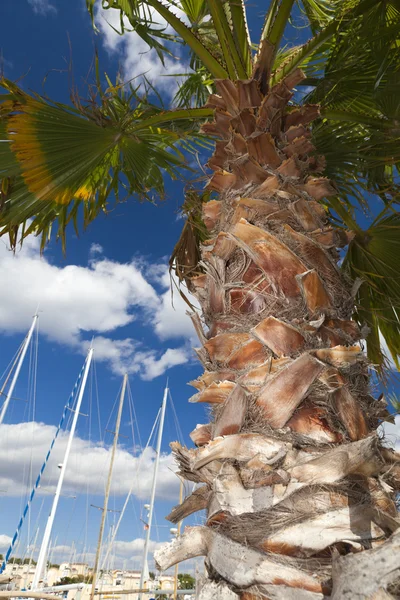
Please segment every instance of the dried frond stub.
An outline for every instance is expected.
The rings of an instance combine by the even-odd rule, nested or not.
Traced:
[[[256,120],[253,111],[250,109],[243,109],[238,115],[238,116],[231,120],[231,124],[232,128],[245,138],[249,136],[255,131],[256,125]]]
[[[326,348],[315,350],[312,353],[320,360],[331,365],[339,368],[356,363],[362,356],[362,352],[359,344],[354,346],[338,346],[331,348]]]
[[[306,269],[299,259],[291,252],[291,250],[277,238],[269,233],[259,228],[248,223],[245,219],[241,219],[232,230],[232,234],[239,244],[246,252],[249,256],[265,273],[270,281],[271,281],[285,294],[289,297],[297,296],[299,292],[295,277],[303,273]]]
[[[283,161],[281,165],[276,169],[282,176],[294,178],[298,178],[302,175],[302,170],[301,166],[299,162],[295,156],[293,156]]]
[[[272,535],[260,545],[265,552],[275,552],[292,556],[305,557],[313,555],[344,539],[362,543],[369,540],[380,538],[384,533],[382,529],[374,523],[375,509],[362,506],[353,506],[350,512],[350,507],[332,511],[311,518],[294,525],[285,527],[282,531]]]
[[[309,312],[312,316],[322,311],[329,311],[332,306],[331,300],[327,291],[321,279],[315,270],[311,270],[296,276],[297,281]]]
[[[205,509],[207,507],[211,492],[208,486],[202,486],[196,490],[184,500],[182,504],[175,506],[171,512],[166,518],[168,520],[173,523],[177,523],[195,512]]]
[[[205,107],[212,108],[219,108],[223,110],[224,111],[226,111],[226,104],[222,97],[216,94],[211,94],[208,99],[206,105],[205,103]]]
[[[304,345],[304,336],[294,327],[274,317],[270,316],[259,323],[256,327],[252,329],[252,333],[256,336],[278,356],[289,356],[299,351]]]
[[[285,127],[285,131],[288,131],[290,127],[301,124],[306,125],[310,123],[319,117],[320,113],[320,109],[319,105],[314,105],[308,104],[298,109],[294,109],[285,116],[284,121]]]
[[[288,447],[287,443],[277,439],[258,434],[237,434],[215,439],[207,445],[188,454],[188,458],[191,462],[194,469],[199,469],[206,465],[212,461],[227,458],[233,458],[238,461],[247,462],[256,455],[265,464],[269,463],[281,455],[282,450]]]
[[[226,364],[231,368],[240,371],[246,369],[255,367],[264,363],[268,357],[268,352],[264,346],[257,340],[251,339],[232,354]]]
[[[373,476],[380,472],[383,466],[383,461],[380,455],[376,436],[370,436],[362,440],[339,446],[331,450],[324,452],[321,456],[299,464],[290,469],[292,477],[298,481],[309,484],[328,483],[335,483],[350,474],[355,474],[369,476]]]
[[[252,194],[254,198],[264,198],[269,199],[274,191],[278,190],[280,186],[279,180],[275,175],[271,175],[260,185],[253,190]]]
[[[341,286],[339,271],[337,267],[329,257],[326,251],[315,242],[307,236],[293,230],[289,225],[285,225],[284,227],[287,234],[298,247],[300,254],[312,267],[329,281],[333,282],[337,285]]]
[[[286,132],[286,138],[289,143],[300,137],[311,137],[311,132],[302,124],[298,124],[300,125],[295,125],[290,127]]]
[[[215,382],[210,384],[207,388],[191,397],[188,401],[194,403],[201,402],[205,402],[215,404],[223,403],[227,398],[231,392],[235,387],[235,383],[230,381],[224,381],[220,382]]]
[[[240,385],[236,385],[224,403],[213,428],[213,437],[217,437],[239,433],[244,422],[247,408],[247,396],[244,390]]]
[[[255,79],[250,79],[248,80],[240,80],[236,82],[237,87],[239,96],[239,109],[242,110],[246,108],[254,108],[259,107],[262,101],[262,96],[260,92],[259,87]]]
[[[226,106],[229,113],[234,115],[239,113],[239,95],[238,90],[234,82],[228,79],[224,80],[220,79],[215,81],[215,83],[218,94],[221,96]]]
[[[247,141],[247,147],[250,156],[257,160],[260,165],[269,166],[274,168],[279,167],[282,161],[275,147],[274,141],[271,135],[267,133],[258,133],[250,136]]]
[[[305,353],[271,378],[261,390],[257,398],[258,405],[262,408],[268,423],[274,428],[280,428],[284,426],[290,418],[297,407],[307,394],[312,384],[324,369],[324,365],[309,354]]]
[[[318,379],[327,386],[331,390],[336,390],[342,386],[346,384],[346,380],[344,378],[336,368],[331,367],[327,367],[321,374]]]
[[[301,158],[315,150],[315,146],[312,143],[309,138],[305,136],[301,136],[293,140],[293,141],[283,148],[283,150],[287,156],[297,156]]]
[[[304,186],[304,190],[312,197],[316,200],[319,201],[326,197],[332,196],[337,194],[337,190],[334,188],[329,180],[325,178],[309,178]]]
[[[194,444],[199,447],[204,445],[208,443],[211,439],[211,424],[197,424],[196,427],[189,435]]]
[[[352,441],[356,441],[366,437],[369,433],[369,429],[363,412],[357,401],[345,386],[343,386],[332,393],[332,401],[333,407],[339,419],[344,425],[348,435]]]
[[[242,218],[246,219],[250,221],[257,217],[261,217],[273,214],[279,210],[279,204],[270,201],[245,197],[240,199],[236,206],[235,212],[233,216],[233,223],[237,222]]]
[[[320,580],[298,567],[290,564],[273,560],[266,555],[257,551],[243,546],[217,533],[211,529],[203,527],[186,528],[184,534],[156,551],[154,555],[157,567],[161,570],[166,570],[178,562],[198,556],[207,556],[208,563],[222,576],[230,583],[240,588],[247,588],[252,585],[284,582],[290,587],[319,592],[323,591]]]
[[[210,385],[215,382],[230,381],[235,381],[236,375],[233,371],[225,370],[219,371],[205,371],[200,377],[188,383],[200,391],[201,391]]]
[[[341,440],[341,435],[332,430],[329,426],[326,419],[326,413],[319,407],[314,404],[307,401],[307,404],[305,404],[298,409],[287,423],[287,426],[293,431],[305,436],[318,443],[335,443]]]
[[[217,170],[213,175],[207,185],[207,189],[216,191],[216,192],[220,193],[233,187],[237,182],[237,176],[233,173],[223,170]]]
[[[221,213],[221,201],[211,200],[203,204],[203,220],[206,226],[209,231],[213,230],[220,219]]]
[[[206,342],[205,347],[209,355],[211,360],[221,362],[226,362],[235,350],[236,350],[252,339],[250,335],[246,333],[223,333],[212,338]]]
[[[210,502],[208,516],[216,522],[216,518],[221,517],[223,512],[224,518],[228,515],[241,515],[245,513],[251,513],[271,507],[273,498],[273,490],[267,487],[261,488],[245,489],[238,472],[236,468],[228,463],[225,463],[215,479],[213,486],[213,493]]]
[[[236,249],[236,245],[233,240],[229,236],[229,235],[223,232],[220,232],[217,237],[215,241],[214,245],[211,251],[212,254],[226,261],[230,258]]]

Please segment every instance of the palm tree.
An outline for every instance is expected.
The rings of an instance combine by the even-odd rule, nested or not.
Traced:
[[[400,455],[383,447],[375,429],[388,415],[384,400],[372,398],[370,371],[384,379],[387,362],[382,340],[397,366],[400,349],[398,250],[400,244],[399,179],[400,5],[396,0],[270,0],[258,46],[250,44],[244,0],[180,0],[184,21],[177,17],[177,5],[155,0],[108,0],[106,7],[121,12],[121,26],[136,30],[163,57],[170,39],[189,48],[193,71],[182,85],[169,112],[150,102],[154,89],[145,94],[117,83],[103,91],[98,80],[85,104],[75,94],[73,107],[53,103],[49,99],[25,93],[13,83],[3,80],[1,135],[0,170],[2,177],[0,224],[13,245],[30,233],[41,234],[44,246],[56,221],[63,244],[69,222],[78,227],[82,205],[85,225],[105,209],[111,192],[150,198],[163,193],[163,172],[179,177],[186,153],[216,138],[214,152],[208,163],[211,173],[204,190],[189,189],[184,206],[187,220],[170,262],[179,279],[199,301],[203,314],[192,317],[202,345],[196,352],[206,372],[192,384],[197,391],[190,401],[210,403],[210,423],[198,425],[191,434],[196,450],[172,444],[182,477],[202,485],[168,516],[173,523],[198,510],[207,509],[206,526],[192,528],[155,554],[161,570],[193,556],[205,556],[208,578],[200,599],[323,599],[397,597],[400,568],[396,496],[400,481]],[[307,43],[294,47],[281,45],[289,19],[312,33]],[[369,212],[371,225],[364,231],[355,219],[359,210]],[[162,17],[169,26],[168,33],[156,23]],[[369,362],[362,348],[366,338]],[[87,0],[92,13],[95,0]]]

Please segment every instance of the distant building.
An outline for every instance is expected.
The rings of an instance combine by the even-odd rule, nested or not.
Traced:
[[[96,586],[96,591],[103,592],[101,596],[97,595],[96,600],[138,600],[137,591],[140,587],[141,572],[137,570],[114,569],[100,574]],[[76,563],[62,562],[58,568],[52,567],[48,570],[43,587],[53,587],[63,578],[68,577],[72,578],[77,576],[90,577],[93,570],[85,563]],[[35,571],[35,565],[15,565],[9,562],[3,574],[13,578],[11,582],[6,589],[20,590],[25,589],[30,589]],[[174,577],[170,575],[162,575],[146,583],[144,588],[151,590],[160,590],[172,596],[174,588]],[[73,589],[66,592],[60,593],[60,597],[69,600],[88,600],[91,592],[91,583],[80,589]],[[143,595],[143,600],[149,600],[155,596],[151,592]],[[132,590],[132,594],[118,594],[119,590]]]

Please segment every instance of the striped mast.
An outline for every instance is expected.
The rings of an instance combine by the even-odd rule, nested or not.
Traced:
[[[57,438],[64,423],[67,414],[73,405],[74,399],[84,372],[85,370],[86,360],[79,374],[69,398],[65,406],[59,423],[54,436],[51,442],[50,446],[40,470],[25,507],[15,532],[9,547],[5,555],[2,563],[0,567],[0,574],[3,573],[5,568],[18,540],[20,532],[37,490],[40,485],[42,476],[45,470],[55,443]]]
[[[49,515],[44,534],[37,563],[34,577],[32,583],[32,590],[36,590],[44,569],[47,556],[51,533],[56,513],[67,466],[73,439],[82,402],[88,375],[93,355],[93,349],[91,346],[86,359],[82,380],[75,408],[64,457],[56,490],[50,514]]]

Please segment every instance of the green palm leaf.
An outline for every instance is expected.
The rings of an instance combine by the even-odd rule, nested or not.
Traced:
[[[118,201],[121,190],[147,200],[164,195],[164,174],[176,178],[185,163],[183,151],[193,149],[195,145],[204,143],[203,138],[193,130],[193,120],[198,121],[210,115],[210,109],[165,111],[137,95],[133,87],[127,95],[122,86],[111,87],[101,95],[99,105],[93,101],[75,108],[53,103],[42,97],[28,95],[8,80],[2,80],[2,87],[9,92],[0,98],[0,177],[2,184],[0,211],[0,226],[3,234],[9,233],[11,244],[15,243],[16,229],[22,225],[26,236],[33,231],[46,237],[50,232],[53,221],[58,220],[60,236],[64,235],[66,225],[72,221],[77,225],[79,205],[84,205],[84,221],[85,225],[106,208],[107,201],[112,191]]]
[[[75,108],[53,103],[44,98],[25,94],[9,82],[3,82],[6,92],[1,101],[0,139],[6,141],[0,144],[0,175],[3,179],[0,198],[0,225],[15,245],[18,227],[22,227],[22,236],[32,231],[43,235],[43,244],[49,236],[54,223],[58,223],[58,235],[65,239],[65,230],[69,222],[78,228],[82,211],[85,225],[106,209],[110,195],[131,194],[151,200],[164,192],[163,175],[180,176],[185,152],[207,142],[196,134],[200,123],[213,111],[189,107],[203,105],[217,78],[245,78],[251,75],[252,49],[248,36],[243,0],[186,0],[166,2],[158,0],[104,0],[101,7],[120,12],[122,33],[126,30],[126,22],[163,59],[171,40],[189,48],[192,72],[186,77],[175,98],[176,111],[167,112],[138,95],[137,90],[111,85],[104,94],[98,85],[89,103],[77,101]],[[322,117],[313,124],[313,140],[317,153],[325,156],[327,163],[326,175],[336,182],[339,195],[327,202],[336,224],[352,228],[356,234],[343,266],[350,275],[363,281],[356,298],[358,320],[369,327],[368,354],[380,371],[385,360],[379,345],[382,337],[396,362],[400,354],[399,283],[394,270],[399,237],[399,216],[388,217],[387,213],[363,233],[355,221],[355,199],[366,211],[380,201],[393,211],[400,197],[398,166],[400,162],[400,9],[397,0],[287,0],[270,0],[261,37],[269,42],[261,47],[270,53],[262,67],[271,86],[300,66],[306,73],[305,85],[312,86],[311,93],[295,95],[293,104],[319,103]],[[282,47],[281,43],[290,15],[303,27],[305,18],[314,36],[303,46]],[[192,225],[184,230],[194,244],[195,237]],[[92,15],[96,0],[86,0]],[[300,21],[293,11],[294,5],[301,8]]]
[[[400,214],[394,214],[379,220],[365,231],[359,231],[351,242],[342,267],[354,279],[360,279],[361,283],[356,298],[356,311],[355,316],[361,325],[367,325],[369,329],[367,340],[367,348],[368,356],[372,363],[376,365],[382,375],[384,366],[388,364],[388,357],[382,349],[381,336],[385,341],[389,352],[396,366],[400,368],[399,358],[400,354],[400,276],[398,262],[400,251]]]

